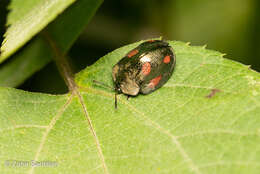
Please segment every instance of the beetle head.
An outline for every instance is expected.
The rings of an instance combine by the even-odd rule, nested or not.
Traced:
[[[127,75],[123,80],[117,83],[116,84],[116,91],[119,93],[123,93],[127,95],[136,96],[139,92],[140,88],[136,82],[135,81],[135,80],[130,79]]]

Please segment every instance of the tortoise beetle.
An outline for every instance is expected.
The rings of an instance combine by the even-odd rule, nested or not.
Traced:
[[[167,42],[160,40],[150,40],[140,44],[140,45],[128,52],[118,63],[114,65],[112,71],[112,75],[115,87],[115,108],[117,108],[117,94],[123,93],[129,96],[135,96],[140,93],[144,94],[148,94],[163,86],[167,82],[171,76],[175,67],[176,59],[175,55],[171,47]],[[103,84],[102,83],[95,81],[97,83]]]

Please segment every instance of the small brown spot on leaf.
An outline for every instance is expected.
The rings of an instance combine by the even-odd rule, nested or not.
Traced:
[[[202,67],[206,64],[204,63],[200,64],[200,66]]]
[[[212,98],[214,96],[216,96],[214,95],[218,92],[222,92],[221,91],[220,89],[214,89],[216,88],[212,89],[211,90],[210,94],[205,97],[208,98]]]

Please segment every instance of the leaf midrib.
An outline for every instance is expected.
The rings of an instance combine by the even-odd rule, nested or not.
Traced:
[[[87,110],[87,108],[84,102],[83,98],[80,93],[77,87],[76,88],[76,94],[78,97],[84,113],[86,119],[90,128],[91,132],[91,134],[92,134],[95,141],[99,156],[101,160],[104,171],[104,173],[109,174],[107,166],[105,162],[105,160],[100,143],[93,126],[92,122],[90,118],[90,116]]]

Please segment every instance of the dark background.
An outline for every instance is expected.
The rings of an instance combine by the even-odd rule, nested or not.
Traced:
[[[77,72],[89,65],[93,63],[99,58],[119,47],[139,40],[144,39],[162,36],[166,39],[173,40],[178,40],[186,42],[191,42],[191,45],[207,45],[207,48],[219,51],[228,55],[224,56],[251,66],[252,69],[260,71],[260,25],[259,21],[260,17],[260,0],[141,0],[105,0],[88,26],[71,49],[69,55],[73,64],[74,71]],[[57,70],[54,63],[50,63],[44,68],[29,79],[18,88],[26,90],[53,93],[63,93],[67,91],[66,87]],[[0,0],[0,41],[2,40],[2,36],[5,31],[4,25],[6,21],[7,10],[5,9],[8,3],[4,0]]]

